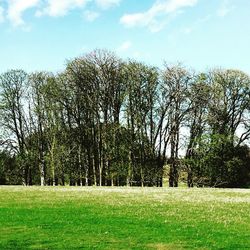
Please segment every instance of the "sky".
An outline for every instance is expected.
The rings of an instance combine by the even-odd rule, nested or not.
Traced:
[[[0,72],[4,72],[10,69],[23,69],[28,72],[37,71],[46,71],[59,72],[64,69],[67,61],[96,49],[107,49],[113,51],[119,56],[125,59],[132,58],[161,68],[165,62],[170,63],[182,63],[188,67],[197,71],[205,71],[217,67],[238,69],[250,74],[250,0],[0,0]]]

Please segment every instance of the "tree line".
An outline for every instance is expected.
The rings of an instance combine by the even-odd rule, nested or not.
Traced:
[[[169,187],[177,187],[180,182],[185,182],[189,187],[198,186],[223,187],[246,187],[250,185],[250,153],[248,145],[250,134],[250,77],[243,72],[236,70],[215,69],[204,73],[197,73],[179,64],[173,65],[165,64],[163,70],[132,60],[122,60],[113,53],[105,50],[96,50],[67,62],[64,72],[56,74],[48,72],[36,72],[28,74],[22,70],[10,70],[0,75],[0,184],[47,185],[53,185],[146,186],[163,186],[163,179],[168,178]]]

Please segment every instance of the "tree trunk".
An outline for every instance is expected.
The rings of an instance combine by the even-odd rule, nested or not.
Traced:
[[[40,168],[40,184],[41,186],[45,186],[45,163],[43,158],[43,156],[41,160],[40,158],[41,163],[38,165],[40,165],[39,170]]]
[[[187,183],[189,188],[192,187],[193,187],[193,175],[191,170],[188,171]]]
[[[126,184],[128,187],[131,186],[132,176],[132,166],[131,157],[131,153],[129,153],[129,158],[128,171],[127,175]]]
[[[141,187],[144,187],[144,177],[143,168],[142,165],[140,169],[141,179]]]
[[[94,155],[92,159],[93,171],[93,178],[94,186],[97,186],[96,170],[95,167],[95,162]]]

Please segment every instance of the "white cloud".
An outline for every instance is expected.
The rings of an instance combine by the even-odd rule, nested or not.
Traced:
[[[22,26],[22,27],[26,26],[23,17],[24,13],[31,8],[35,8],[35,16],[39,17],[41,16],[45,16],[58,17],[67,15],[71,10],[76,9],[82,9],[89,3],[95,3],[97,8],[98,7],[104,10],[117,5],[122,1],[120,0],[0,0],[0,23],[6,19],[10,21],[13,26]],[[100,13],[93,11],[84,11],[83,15],[87,21],[93,21],[99,17]],[[7,4],[6,10],[1,5],[2,1]]]
[[[4,18],[5,20],[4,15],[4,8],[0,6],[0,23],[4,22]]]
[[[121,52],[124,51],[125,51],[132,47],[132,45],[131,41],[126,41],[122,43],[117,50]]]
[[[221,9],[223,8],[219,9],[217,12],[217,14],[219,17],[223,17],[226,16],[229,12],[230,10],[226,8]]]
[[[193,30],[193,28],[189,27],[188,27],[184,29],[183,32],[185,34],[190,34]]]
[[[46,0],[46,5],[42,10],[38,10],[35,16],[39,16],[46,15],[55,17],[62,16],[66,15],[70,10],[80,8],[84,8],[88,2],[93,2],[93,0]],[[95,0],[96,5],[101,8],[103,9],[107,9],[113,6],[115,6],[119,4],[121,0]],[[87,18],[89,20],[95,19],[100,15],[96,12],[90,12],[86,13]]]
[[[84,17],[87,21],[91,22],[97,19],[100,15],[98,12],[86,10],[84,13]]]
[[[204,25],[204,23],[208,22],[211,18],[212,17],[210,14],[204,17],[200,18],[197,20],[190,26],[183,29],[182,30],[183,33],[187,35],[192,33],[193,32],[197,29]]]
[[[40,0],[9,0],[8,3],[7,17],[11,22],[14,26],[19,26],[24,25],[24,21],[22,17],[24,12],[29,9],[37,6],[38,5]]]
[[[36,12],[36,16],[39,16],[46,15],[54,17],[63,16],[67,14],[70,10],[77,8],[83,8],[89,0],[47,0],[47,6],[41,10],[40,10]]]
[[[234,8],[235,7],[230,5],[228,0],[224,0],[221,5],[217,11],[217,16],[222,17],[224,17],[230,13]]]
[[[137,60],[141,57],[141,53],[139,51],[135,51],[132,55],[133,58]]]
[[[103,9],[107,9],[111,7],[116,6],[120,4],[121,0],[95,0],[97,6]]]
[[[162,29],[166,24],[170,14],[176,14],[184,8],[187,7],[192,7],[197,4],[198,0],[157,0],[150,9],[144,12],[137,13],[131,14],[125,14],[120,20],[121,23],[126,27],[133,27],[138,26],[145,27],[149,28],[152,32],[156,32]]]

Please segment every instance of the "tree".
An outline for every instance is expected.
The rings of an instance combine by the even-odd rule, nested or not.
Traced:
[[[31,183],[30,168],[29,164],[26,159],[28,153],[28,149],[26,141],[27,135],[29,134],[29,130],[27,122],[27,115],[24,111],[25,107],[25,100],[27,96],[26,94],[28,89],[28,75],[24,71],[20,70],[11,70],[1,75],[0,77],[1,95],[0,93],[1,113],[1,124],[8,133],[10,138],[13,138],[13,148],[16,148],[16,152],[18,153],[18,158],[20,169],[22,173],[23,185],[27,185]]]
[[[193,176],[195,169],[195,165],[193,159],[195,156],[195,151],[198,146],[199,148],[199,140],[206,132],[207,126],[208,108],[208,104],[210,100],[210,90],[207,81],[207,76],[204,74],[200,74],[195,77],[194,82],[190,86],[188,96],[190,104],[190,109],[187,115],[186,121],[187,123],[187,127],[189,130],[189,135],[187,139],[187,145],[185,159],[185,165],[188,173],[187,180],[188,187],[193,187],[194,183],[193,182]]]
[[[179,175],[186,171],[188,186],[208,186],[239,187],[248,185],[250,178],[248,145],[250,134],[250,77],[241,71],[217,69],[206,73],[194,73],[179,64],[172,66],[166,64],[163,70],[132,60],[124,61],[111,52],[104,50],[96,50],[67,62],[66,69],[58,75],[47,72],[39,72],[28,74],[21,70],[10,70],[0,76],[0,183],[30,185],[34,184],[47,185],[86,185],[112,186],[116,185],[139,186],[162,186],[165,165],[169,165],[169,187],[178,187]]]
[[[168,111],[168,122],[169,136],[168,140],[170,144],[170,157],[169,162],[170,166],[169,181],[169,187],[178,187],[178,170],[180,163],[179,158],[180,136],[180,131],[184,121],[185,116],[189,112],[190,108],[190,104],[188,101],[187,96],[189,84],[191,83],[193,77],[185,68],[180,65],[170,67],[166,65],[163,75],[163,80],[165,88],[165,92],[169,101]]]
[[[185,162],[188,167],[189,180],[188,181],[189,186],[193,184],[193,177],[195,178],[198,185],[219,186],[238,186],[239,179],[244,180],[235,172],[246,174],[248,170],[247,155],[247,147],[243,144],[249,137],[249,90],[250,84],[249,77],[240,71],[232,70],[215,70],[206,75],[203,75],[202,85],[198,82],[199,86],[203,86],[199,93],[194,95],[195,98],[199,97],[199,103],[192,98],[194,105],[193,112],[189,113],[193,122],[191,126],[189,142]],[[200,114],[200,119],[195,119],[197,114]],[[233,182],[232,173],[234,173],[235,178]]]

